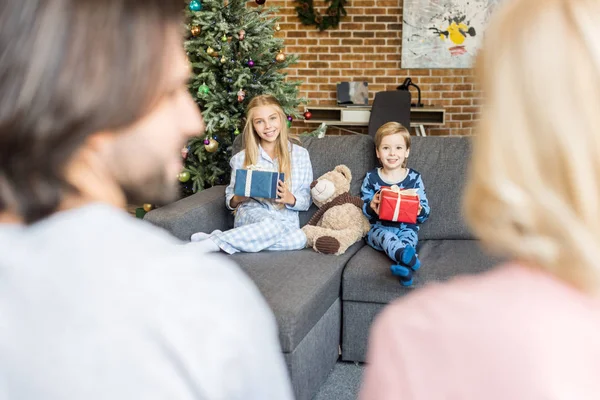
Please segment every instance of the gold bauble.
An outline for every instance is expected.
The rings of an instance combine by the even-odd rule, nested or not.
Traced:
[[[206,52],[207,52],[208,55],[213,55],[215,51],[214,50],[212,47],[208,47]]]
[[[190,30],[191,34],[194,36],[198,36],[201,32],[201,28],[198,26],[193,26]]]
[[[146,203],[148,204],[143,204],[143,208],[145,212],[148,212],[150,211],[155,207],[151,204]]]
[[[211,138],[208,145],[204,145],[206,151],[212,153],[216,152],[218,150],[219,144],[216,140]]]
[[[226,61],[226,57],[224,56],[222,56],[220,60],[220,62],[224,64]]]
[[[280,31],[281,29],[280,25],[278,24],[276,24],[275,29],[275,31]]]
[[[280,51],[275,58],[277,62],[284,62],[286,58],[285,54],[284,53]]]

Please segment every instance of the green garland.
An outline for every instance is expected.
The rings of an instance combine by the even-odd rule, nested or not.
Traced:
[[[325,30],[330,27],[336,27],[339,23],[341,18],[347,15],[346,11],[344,7],[348,0],[325,0],[326,3],[331,2],[327,10],[327,15],[323,16],[319,12],[314,10],[313,4],[313,0],[294,0],[300,4],[300,6],[296,7],[299,19],[305,25],[314,25],[321,31]]]

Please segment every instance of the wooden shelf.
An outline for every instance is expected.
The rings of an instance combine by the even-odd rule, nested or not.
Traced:
[[[325,106],[308,106],[305,110],[311,112],[312,116],[310,120],[305,120],[306,123],[317,124],[325,123],[329,125],[346,126],[368,126],[368,121],[362,122],[344,121],[342,117],[342,110],[370,111],[371,106],[361,107]],[[445,124],[445,108],[426,106],[424,107],[411,107],[410,122],[411,127],[432,126],[441,126]]]

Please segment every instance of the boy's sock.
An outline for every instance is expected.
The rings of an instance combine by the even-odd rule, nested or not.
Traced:
[[[413,285],[413,280],[412,276],[409,278],[400,278],[400,282],[403,286],[408,287]]]
[[[404,286],[411,286],[413,283],[413,272],[410,268],[403,265],[391,265],[390,269],[393,275],[399,277],[400,282]]]
[[[414,247],[408,245],[401,248],[396,249],[395,260],[401,264],[411,268],[414,270],[418,269],[420,265],[416,256],[416,251]],[[415,269],[415,267],[418,263],[418,265]]]
[[[213,232],[209,234],[204,232],[200,232],[196,233],[191,236],[191,242],[198,242],[207,239],[213,235],[219,233],[223,232],[219,230],[214,230]]]
[[[394,276],[397,276],[403,278],[412,277],[412,271],[407,267],[403,265],[391,265],[390,270]]]
[[[412,262],[412,264],[410,267],[413,271],[417,271],[420,268],[421,264],[420,260],[419,260],[417,255],[415,253],[414,260],[410,262]]]

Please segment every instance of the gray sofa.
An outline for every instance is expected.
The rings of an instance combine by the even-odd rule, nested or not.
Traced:
[[[341,256],[324,255],[316,253],[311,249],[289,252],[267,252],[252,254],[236,254],[231,256],[257,285],[275,314],[280,330],[279,337],[297,398],[301,400],[312,398],[324,381],[340,356],[343,360],[364,362],[369,328],[376,314],[389,302],[413,290],[402,286],[389,271],[390,259],[361,242],[352,246]],[[428,282],[445,280],[458,274],[482,272],[492,266],[498,261],[483,253],[466,227],[460,212],[460,199],[465,177],[466,166],[470,153],[470,139],[465,137],[414,137],[408,165],[422,173],[431,207],[431,216],[421,229],[418,251],[423,266],[416,275],[414,287],[418,288]],[[193,232],[230,229],[233,220],[224,203],[224,186],[214,187],[148,213],[145,219],[168,230],[181,239],[187,241]],[[309,150],[315,178],[341,164],[346,164],[353,173],[351,194],[359,194],[361,184],[366,172],[377,165],[373,142],[370,136],[354,135],[350,136],[327,136],[320,139],[311,137],[303,138],[303,145]],[[300,220],[303,226],[316,210],[314,204],[309,211],[301,213]]]

